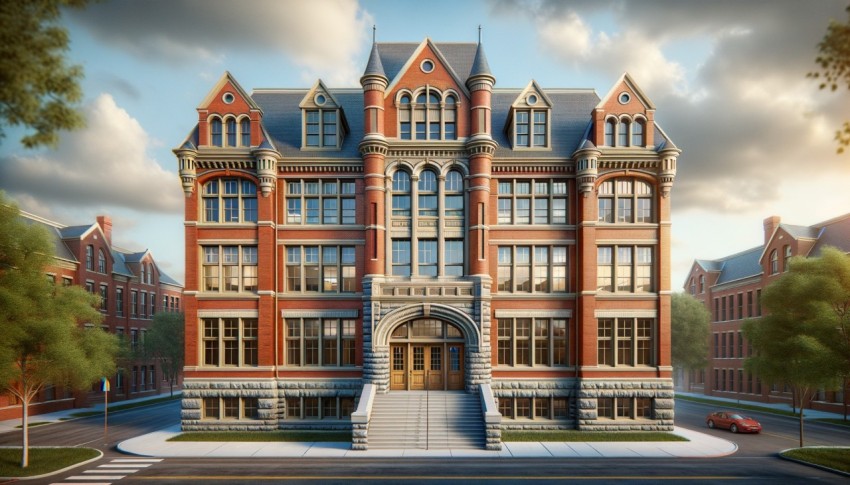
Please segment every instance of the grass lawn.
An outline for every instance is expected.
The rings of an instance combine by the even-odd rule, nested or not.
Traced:
[[[227,431],[197,432],[183,432],[167,441],[186,441],[219,442],[231,441],[236,442],[350,442],[352,438],[351,431],[268,431],[240,432]]]
[[[822,419],[818,419],[815,421],[821,422],[828,423],[841,426],[845,426],[850,427],[850,420],[839,419],[831,418],[820,418]]]
[[[131,409],[169,401],[182,399],[182,393],[176,393],[173,397],[169,396],[147,400],[124,404],[108,404],[108,410],[109,413]],[[70,416],[75,418],[92,416],[97,415],[103,415],[103,410],[98,411],[88,411],[73,413]]]
[[[30,428],[48,424],[51,424],[51,422],[45,421],[40,421],[38,422],[29,422],[28,424],[28,428]],[[19,425],[15,427],[18,429],[22,429],[23,425]]]
[[[837,470],[850,473],[850,448],[832,448],[827,447],[823,448],[803,448],[793,449],[782,453],[782,456],[796,459],[802,461],[823,466]]]
[[[746,404],[738,402],[730,402],[699,398],[688,396],[676,395],[675,399],[678,400],[688,401],[713,405],[723,409],[738,409],[764,412],[788,416],[795,417],[799,417],[799,414],[791,411],[779,410],[771,408],[755,405]]]
[[[81,462],[100,456],[100,451],[89,448],[29,448],[29,465],[26,469],[20,467],[22,448],[0,448],[0,477],[21,477],[36,476],[56,471]]]
[[[690,441],[685,438],[671,433],[663,432],[584,432],[572,430],[562,430],[558,431],[502,431],[502,442],[648,442],[671,441]]]

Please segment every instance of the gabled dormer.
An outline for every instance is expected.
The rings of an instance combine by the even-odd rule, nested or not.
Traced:
[[[218,148],[247,148],[259,145],[262,141],[260,125],[262,118],[262,110],[242,88],[229,72],[225,72],[198,107],[198,138],[199,148],[213,147]]]
[[[593,115],[595,124],[593,140],[597,147],[638,148],[653,147],[655,143],[654,139],[654,118],[655,106],[634,81],[628,73],[624,73],[594,110]]]
[[[302,149],[311,150],[339,150],[342,145],[345,136],[349,131],[344,112],[335,97],[331,94],[322,81],[318,80],[299,104],[302,115]]]
[[[551,150],[551,112],[553,104],[551,100],[533,79],[514,101],[511,106],[505,126],[505,130],[514,150],[532,149]]]

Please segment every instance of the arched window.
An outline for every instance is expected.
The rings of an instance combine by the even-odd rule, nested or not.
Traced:
[[[453,170],[448,172],[445,182],[445,215],[449,217],[464,217],[463,183],[463,178],[460,172]]]
[[[641,147],[645,146],[644,127],[644,120],[636,120],[632,125],[632,146],[637,146]]]
[[[410,177],[408,173],[401,170],[394,172],[392,186],[392,212],[393,216],[397,216],[410,217],[411,213],[410,186]]]
[[[702,294],[705,292],[705,279],[704,275],[700,275],[699,278],[699,293]]]
[[[689,282],[689,290],[691,295],[695,295],[696,293],[696,284],[694,278],[692,277]]]
[[[226,120],[226,132],[227,146],[232,147],[236,146],[237,136],[237,132],[236,128],[237,126],[235,118],[229,116]]]
[[[247,147],[251,145],[250,138],[250,120],[247,118],[243,118],[240,123],[241,145]]]
[[[779,271],[779,266],[778,255],[777,250],[774,249],[770,254],[770,274],[777,274]]]
[[[211,136],[211,145],[213,146],[222,147],[222,123],[221,119],[216,117],[212,119],[210,124]]]
[[[420,216],[431,217],[436,217],[438,208],[437,197],[437,181],[435,173],[430,170],[425,170],[421,172],[418,183],[418,207]]]
[[[98,272],[104,274],[107,272],[106,269],[106,260],[105,255],[102,249],[98,249]]]
[[[204,202],[203,222],[223,222],[228,223],[251,222],[257,222],[257,187],[252,181],[239,179],[216,179],[208,182],[204,185],[202,197]]]
[[[616,122],[614,119],[608,119],[605,124],[605,136],[604,145],[613,147],[615,143],[614,141]]]
[[[409,95],[403,95],[399,101],[400,106],[399,109],[399,121],[400,125],[399,136],[402,140],[411,140],[411,107],[410,103],[411,99]]]
[[[621,119],[619,124],[618,131],[618,146],[629,146],[629,121],[625,119]]]
[[[452,95],[446,96],[444,112],[444,138],[447,140],[457,140],[456,125],[456,98]]]

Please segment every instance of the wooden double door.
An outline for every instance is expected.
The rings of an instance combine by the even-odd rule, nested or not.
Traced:
[[[464,347],[462,343],[441,342],[437,343],[391,343],[390,390],[464,390]]]

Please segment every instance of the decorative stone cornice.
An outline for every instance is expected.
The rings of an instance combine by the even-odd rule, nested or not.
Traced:
[[[179,170],[179,174],[184,192],[186,198],[190,197],[194,189],[195,182],[197,178],[196,163],[197,151],[193,149],[177,149],[173,151],[178,158]]]
[[[389,149],[389,145],[384,136],[380,134],[371,133],[366,135],[360,143],[358,147],[362,156],[377,154],[385,157],[387,154]]]
[[[499,144],[491,138],[489,134],[477,134],[466,141],[466,148],[470,156],[482,154],[490,156],[491,158],[495,155],[495,151]]]
[[[279,172],[312,172],[332,172],[355,173],[363,172],[363,167],[359,165],[317,165],[298,163],[300,164],[279,164]]]

